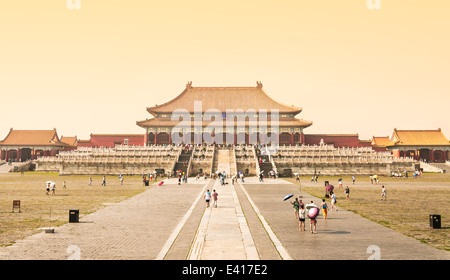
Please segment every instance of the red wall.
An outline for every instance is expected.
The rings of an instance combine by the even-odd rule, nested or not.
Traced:
[[[91,135],[90,143],[86,143],[80,142],[79,141],[78,146],[83,147],[113,147],[117,144],[123,144],[124,139],[128,139],[128,145],[133,146],[144,146],[144,134],[140,135]]]
[[[334,135],[311,135],[306,134],[304,135],[305,141],[305,145],[319,145],[321,141],[322,138],[325,145],[326,144],[333,144],[335,148],[336,147],[360,147],[371,146],[371,144],[369,143],[364,142],[360,142],[358,135],[344,135],[340,136]]]

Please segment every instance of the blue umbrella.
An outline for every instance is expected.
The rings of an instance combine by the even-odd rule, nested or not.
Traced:
[[[285,196],[283,200],[284,201],[285,201],[293,196],[293,194],[289,194]]]

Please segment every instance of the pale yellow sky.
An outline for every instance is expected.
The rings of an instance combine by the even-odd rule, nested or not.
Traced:
[[[146,107],[166,102],[180,94],[189,80],[196,86],[256,86],[256,81],[262,81],[265,91],[276,100],[304,108],[298,117],[314,122],[304,133],[359,133],[361,139],[369,139],[373,136],[391,136],[393,129],[431,129],[442,128],[445,135],[450,139],[450,85],[449,81],[450,71],[450,0],[381,0],[381,10],[369,10],[365,0],[276,1],[272,0],[187,0],[157,1],[81,0],[81,9],[68,10],[66,0],[2,0],[0,6],[0,100],[1,104],[0,139],[4,138],[10,129],[57,129],[60,135],[89,139],[89,133],[144,133],[135,121],[149,118]]]

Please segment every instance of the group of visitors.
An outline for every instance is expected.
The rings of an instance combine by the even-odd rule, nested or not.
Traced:
[[[46,184],[46,195],[49,195],[51,190],[51,194],[53,195],[56,195],[56,183],[52,181],[47,181]],[[67,185],[66,186],[66,181],[64,181],[63,184],[63,189],[66,189]]]
[[[225,178],[226,180],[226,173],[224,170],[222,173],[218,172],[218,174],[217,174],[221,185],[225,185],[226,183]]]
[[[186,174],[183,172],[178,172],[178,185],[182,184],[181,183],[181,182],[185,183],[189,182],[188,181]]]
[[[301,199],[295,198],[295,201],[291,203],[294,209],[295,218],[299,220],[299,231],[305,231],[305,225],[306,217],[308,217],[310,222],[310,229],[311,233],[316,234],[317,217],[311,218],[308,214],[309,209],[306,209],[306,205],[302,201]],[[331,190],[330,194],[331,202],[331,207],[329,207],[325,199],[322,199],[322,204],[321,202],[320,208],[314,205],[313,201],[309,202],[312,206],[317,208],[322,211],[322,215],[324,220],[326,220],[328,216],[328,210],[334,211],[335,210],[337,211],[338,209],[336,205],[337,201],[336,196]]]
[[[295,217],[299,222],[299,231],[306,231],[305,229],[305,225],[306,217],[308,217],[310,222],[310,230],[312,234],[316,234],[317,217],[311,218],[308,214],[308,210],[307,210],[305,205],[302,201],[301,199],[295,198],[295,202],[291,202],[293,205]],[[311,201],[311,204],[313,204],[313,201]],[[326,217],[326,213],[325,211],[325,215]]]
[[[205,191],[204,198],[206,202],[206,207],[209,208],[210,206],[210,201],[212,197],[213,203],[213,207],[217,208],[218,193],[213,188],[213,193],[211,194],[209,190],[209,188],[206,193]]]

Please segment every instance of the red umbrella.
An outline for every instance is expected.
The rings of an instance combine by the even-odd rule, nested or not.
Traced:
[[[162,181],[157,185],[161,186],[164,182],[165,181]]]
[[[326,191],[329,192],[334,190],[334,186],[332,185],[327,185],[326,187]]]

